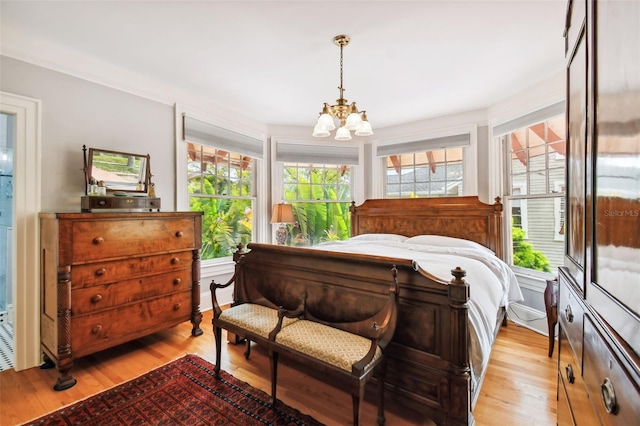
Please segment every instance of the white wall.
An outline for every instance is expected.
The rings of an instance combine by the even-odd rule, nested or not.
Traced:
[[[114,89],[6,57],[0,55],[0,87],[2,91],[42,100],[42,210],[49,212],[80,212],[80,198],[84,193],[83,157],[82,146],[151,155],[150,163],[157,194],[162,200],[163,210],[172,210],[175,203],[174,119],[173,107],[149,100]]]

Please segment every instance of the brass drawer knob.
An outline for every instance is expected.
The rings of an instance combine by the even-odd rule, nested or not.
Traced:
[[[97,237],[93,239],[93,244],[98,245],[104,243],[104,238],[102,237]]]
[[[615,415],[618,411],[618,406],[614,388],[612,383],[610,379],[607,377],[601,385],[601,391],[605,409],[607,413]]]
[[[103,298],[104,297],[100,294],[94,294],[96,295],[92,296],[91,300],[93,303],[97,303],[101,301]]]
[[[93,327],[91,331],[93,334],[97,334],[102,330],[102,326],[99,324]]]
[[[571,323],[573,322],[574,316],[570,305],[567,305],[565,309],[565,315],[568,322]]]
[[[106,273],[106,269],[104,268],[100,268],[102,269],[99,269],[94,273],[98,276],[104,276]]]
[[[184,235],[182,231],[178,231],[174,234],[179,238],[184,236],[182,235]]]
[[[179,285],[181,282],[181,278],[176,278],[175,280],[174,278],[173,284],[175,285]]]
[[[575,381],[575,376],[573,370],[573,368],[571,364],[567,364],[565,370],[567,381],[571,384],[573,384]]]
[[[171,260],[171,264],[175,265],[180,263],[180,259],[176,257],[177,258],[172,258]]]

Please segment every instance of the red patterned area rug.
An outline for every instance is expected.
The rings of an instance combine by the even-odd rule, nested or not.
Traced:
[[[49,414],[27,424],[32,425],[171,425],[244,425],[322,425],[318,421],[278,401],[273,409],[268,405],[269,397],[266,393],[247,384],[221,370],[219,379],[214,376],[213,365],[195,355],[186,356],[149,372],[142,376],[82,401]]]

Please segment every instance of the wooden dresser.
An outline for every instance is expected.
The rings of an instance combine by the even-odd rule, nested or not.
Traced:
[[[201,212],[134,212],[130,213],[41,213],[41,344],[45,357],[45,365],[57,364],[60,375],[53,389],[58,390],[66,389],[77,383],[70,373],[74,359],[150,334],[188,320],[193,324],[192,336],[201,335],[200,282]]]
[[[572,0],[568,3],[565,34],[567,66],[567,157],[566,238],[564,267],[559,270],[558,320],[559,326],[558,394],[558,425],[637,425],[640,420],[640,28],[640,2],[611,0]]]

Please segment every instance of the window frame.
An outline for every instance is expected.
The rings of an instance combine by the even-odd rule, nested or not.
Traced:
[[[271,205],[282,202],[284,202],[284,162],[277,160],[277,146],[279,142],[290,146],[293,144],[301,146],[301,150],[311,149],[318,144],[318,138],[311,138],[306,134],[298,136],[292,135],[281,136],[275,135],[271,137],[269,145],[271,162]],[[364,185],[365,181],[363,164],[365,156],[365,146],[356,142],[339,142],[335,143],[328,141],[322,146],[350,146],[358,150],[358,165],[349,165],[351,183],[350,187],[351,201],[360,204],[364,202],[365,196]],[[278,225],[274,224],[269,227],[268,232],[270,235],[271,241],[275,242],[275,235]],[[321,164],[331,164],[331,161],[325,161]],[[287,163],[292,163],[295,161],[287,161]]]
[[[457,191],[459,196],[464,195],[464,161],[465,147],[451,147],[427,151],[428,153],[439,152],[444,152],[443,161],[438,161],[427,158],[427,163],[421,164],[416,164],[416,156],[425,153],[425,151],[393,155],[382,157],[386,160],[393,156],[400,157],[400,173],[396,170],[398,177],[398,183],[393,185],[398,185],[398,195],[391,197],[389,194],[389,178],[391,169],[388,166],[388,161],[385,161],[384,188],[385,189],[384,198],[411,198],[411,195],[404,195],[404,186],[409,186],[413,187],[412,193],[417,197],[421,198],[436,197],[446,197],[451,196],[448,189],[458,186],[462,186],[462,191]],[[428,179],[420,181],[416,179],[419,169],[430,169],[432,166],[436,168],[444,168],[444,176],[443,180],[433,180],[434,172],[428,171]],[[462,178],[458,180],[448,179],[448,169],[455,163],[460,163]],[[461,150],[461,159],[448,161],[447,156],[449,155],[448,150]],[[432,191],[433,184],[439,182],[443,184],[443,194],[434,194]],[[428,194],[418,195],[416,189],[419,184],[428,185]],[[401,179],[403,175],[402,171],[412,171],[414,178],[410,181]],[[402,156],[412,156],[412,162],[403,163]]]
[[[372,198],[385,198],[386,194],[386,175],[387,171],[386,160],[388,156],[380,157],[375,156],[377,147],[388,147],[416,141],[442,138],[467,133],[469,134],[469,145],[463,147],[463,157],[462,161],[463,179],[463,190],[460,196],[473,195],[478,195],[477,163],[478,159],[477,149],[478,143],[478,124],[475,122],[439,130],[425,130],[401,137],[396,136],[379,138],[372,143],[371,164],[371,175],[372,179],[371,186]]]
[[[176,187],[175,211],[189,211],[190,207],[188,190],[187,151],[187,142],[183,137],[183,118],[185,114],[191,117],[231,131],[251,137],[262,141],[264,155],[263,159],[255,158],[254,179],[255,202],[253,220],[253,242],[268,242],[270,230],[268,224],[267,201],[269,192],[268,183],[268,172],[265,166],[268,157],[266,149],[267,144],[266,129],[254,122],[245,121],[241,123],[220,117],[215,117],[192,110],[176,104],[174,109],[175,127],[176,179],[175,177]],[[231,256],[222,258],[205,260],[201,261],[202,277],[232,272],[235,264]]]
[[[522,195],[511,195],[512,183],[510,134],[514,131],[526,128],[561,117],[565,113],[558,114],[559,102],[549,107],[546,115],[535,114],[540,110],[530,113],[537,118],[529,122],[520,122],[518,127],[500,135],[492,135],[492,139],[499,148],[503,165],[502,170],[502,181],[503,185],[502,198],[505,205],[503,221],[503,227],[505,261],[518,276],[527,276],[544,280],[550,279],[556,275],[552,267],[552,272],[539,271],[514,265],[513,258],[511,215],[511,204],[513,200],[519,200],[522,208],[526,208],[526,200],[549,199],[553,200],[553,223],[556,228],[553,241],[562,242],[565,238],[558,238],[561,220],[559,216],[560,204],[565,194],[556,190],[558,183],[565,184],[556,179],[552,179],[550,171],[556,170],[548,163],[553,154],[558,161],[558,152],[546,153],[544,170],[546,174],[548,192],[543,194],[537,193],[529,193]],[[523,212],[521,216],[523,221],[522,228],[525,232],[525,240],[530,239],[528,222],[525,227],[525,217],[527,213]],[[522,187],[529,185],[529,176],[532,172],[527,167],[526,176],[526,182]],[[566,138],[566,134],[561,134],[562,138]],[[514,122],[522,120],[518,117]]]

